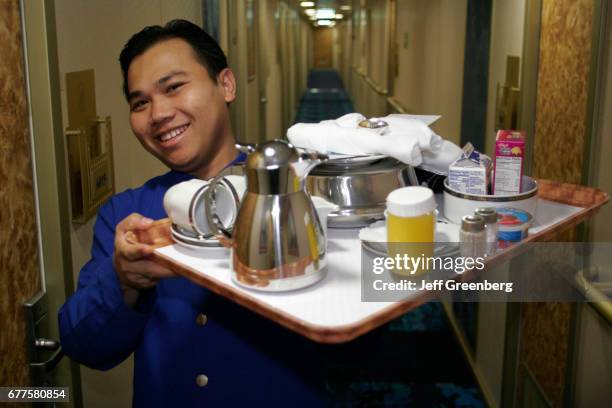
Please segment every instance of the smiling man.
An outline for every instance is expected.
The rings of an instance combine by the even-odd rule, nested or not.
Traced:
[[[186,21],[176,19],[165,26],[147,27],[130,39],[121,53],[120,60],[124,81],[124,92],[129,104],[131,128],[144,148],[172,170],[152,179],[142,186],[116,195],[100,208],[95,226],[91,260],[81,269],[77,291],[65,302],[59,313],[61,341],[66,354],[76,361],[96,369],[108,370],[135,353],[133,406],[141,407],[261,406],[321,406],[324,402],[322,364],[314,344],[259,316],[198,286],[151,261],[152,247],[130,241],[128,231],[149,228],[153,220],[167,217],[163,208],[163,196],[171,185],[194,178],[209,179],[228,166],[245,159],[235,149],[228,109],[236,94],[235,78],[219,45],[200,28]]]
[[[172,38],[156,44],[129,61],[131,54],[128,47],[121,58],[124,73],[127,67],[127,96],[130,107],[130,123],[135,134],[145,148],[170,168],[195,175],[200,178],[208,178],[232,161],[236,155],[227,105],[235,99],[235,80],[232,71],[227,67],[209,72],[198,59],[191,45],[181,38]]]

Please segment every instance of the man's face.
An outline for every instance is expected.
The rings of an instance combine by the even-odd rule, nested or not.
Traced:
[[[130,108],[130,124],[136,136],[146,149],[169,167],[175,170],[191,173],[196,173],[207,165],[214,157],[219,148],[232,137],[227,106],[235,97],[235,84],[233,75],[228,68],[220,73],[216,84],[210,77],[205,67],[198,62],[195,53],[187,42],[181,39],[170,39],[155,44],[133,60],[128,68],[128,97]]]

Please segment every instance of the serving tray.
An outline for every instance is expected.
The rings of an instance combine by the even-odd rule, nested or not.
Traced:
[[[328,229],[328,275],[321,281],[310,287],[291,292],[267,293],[242,288],[231,281],[229,267],[229,251],[221,248],[190,249],[174,243],[170,233],[171,221],[164,219],[155,222],[152,228],[138,235],[139,240],[157,247],[152,255],[154,260],[196,283],[310,339],[323,343],[340,343],[349,341],[415,308],[433,298],[437,292],[424,290],[414,292],[400,302],[361,302],[361,243],[358,237],[358,229],[348,230]],[[539,180],[538,208],[529,237],[487,259],[487,266],[513,257],[527,242],[548,241],[553,239],[560,233],[578,224],[591,216],[610,199],[606,193],[598,189],[543,180]],[[462,280],[472,279],[474,275],[467,273],[458,278]]]

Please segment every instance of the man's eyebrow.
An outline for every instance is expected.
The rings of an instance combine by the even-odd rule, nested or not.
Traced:
[[[172,71],[166,75],[165,75],[157,81],[157,85],[162,85],[167,82],[173,77],[175,76],[186,75],[186,72],[181,70],[174,70]]]
[[[128,99],[128,102],[130,102],[134,99],[141,96],[142,94],[142,92],[140,91],[131,91],[133,92],[129,92],[127,99]]]

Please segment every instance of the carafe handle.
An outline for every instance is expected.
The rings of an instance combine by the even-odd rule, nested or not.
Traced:
[[[213,234],[224,247],[232,247],[234,242],[231,231],[223,225],[217,214],[216,207],[216,198],[215,196],[216,188],[220,181],[225,180],[223,174],[218,175],[209,182],[208,188],[204,194],[205,205],[204,206],[207,222]],[[237,203],[239,199],[238,194],[232,184],[226,181],[225,185],[231,192]]]

